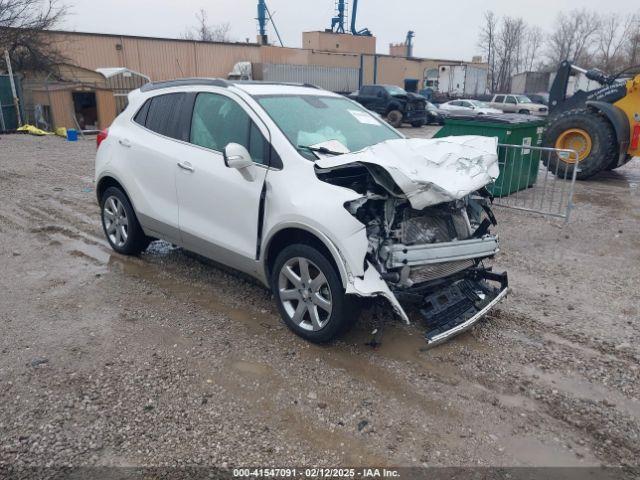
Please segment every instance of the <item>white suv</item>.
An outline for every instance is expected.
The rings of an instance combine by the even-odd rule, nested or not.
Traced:
[[[152,239],[160,238],[253,276],[272,289],[282,318],[294,332],[311,341],[326,342],[348,327],[354,318],[353,297],[386,297],[399,317],[408,322],[405,306],[414,302],[426,321],[426,341],[433,345],[471,326],[507,293],[507,275],[492,273],[481,261],[498,253],[498,239],[488,231],[495,222],[484,187],[498,176],[495,138],[459,137],[435,140],[405,139],[402,135],[352,100],[311,86],[228,81],[215,79],[187,79],[149,84],[129,95],[129,106],[98,139],[96,183],[105,235],[115,251],[133,256],[143,251]]]

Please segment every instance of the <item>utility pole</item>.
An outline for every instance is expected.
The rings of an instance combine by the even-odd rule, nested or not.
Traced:
[[[8,71],[13,98],[16,111],[18,126],[20,127],[22,126],[22,122],[20,110],[19,100],[16,89],[11,63],[8,50],[5,50],[4,53]]]

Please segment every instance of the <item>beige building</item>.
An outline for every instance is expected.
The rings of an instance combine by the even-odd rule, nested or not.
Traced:
[[[93,96],[80,96],[81,92],[94,92],[96,113],[91,119],[97,128],[105,128],[122,108],[123,101],[106,101],[107,92],[115,90],[104,76],[96,72],[121,68],[137,76],[154,81],[188,77],[226,77],[237,62],[274,64],[317,65],[329,67],[346,67],[359,69],[362,83],[382,83],[403,86],[405,79],[416,79],[421,86],[428,71],[435,69],[441,64],[454,65],[467,63],[456,60],[410,58],[400,55],[376,54],[376,38],[372,36],[357,36],[327,32],[306,32],[302,34],[303,48],[286,48],[254,43],[223,43],[161,38],[58,31],[51,31],[46,33],[54,41],[62,55],[68,59],[68,66],[61,66],[60,81],[55,82],[39,77],[26,79],[25,85],[25,105],[28,111],[38,105],[41,110],[48,110],[52,126],[74,128],[77,124],[73,117],[78,117],[78,98],[86,99]],[[65,102],[56,100],[57,95],[66,96]],[[89,107],[83,116],[89,115]]]

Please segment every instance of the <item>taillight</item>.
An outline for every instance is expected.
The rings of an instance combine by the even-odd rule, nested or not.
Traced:
[[[631,145],[631,150],[637,150],[639,146],[640,142],[640,124],[636,124],[634,127],[632,136]]]
[[[108,136],[108,129],[104,129],[97,134],[96,141],[97,148],[99,148],[101,144]]]

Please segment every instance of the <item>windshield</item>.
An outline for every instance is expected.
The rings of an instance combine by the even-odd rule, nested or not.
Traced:
[[[385,86],[385,90],[391,95],[407,95],[407,92],[403,89],[399,87],[395,86]]]
[[[517,98],[518,103],[533,103],[530,98],[524,95],[518,95],[514,96]]]
[[[346,98],[309,95],[268,95],[255,98],[293,145],[307,158],[316,160],[316,156],[306,147],[322,144],[332,141],[338,141],[350,151],[354,152],[390,139],[403,138],[386,124],[358,105]]]

